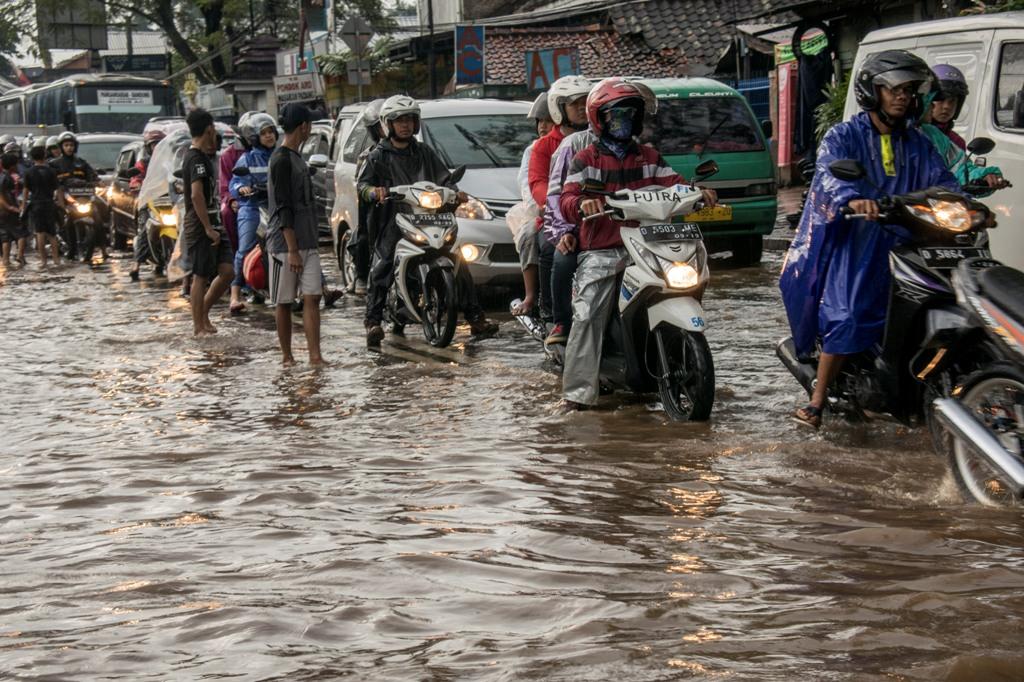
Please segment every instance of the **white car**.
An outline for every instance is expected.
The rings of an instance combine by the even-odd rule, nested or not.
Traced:
[[[458,187],[470,195],[471,200],[456,211],[459,227],[457,245],[477,285],[488,286],[514,285],[522,282],[518,256],[504,216],[511,206],[521,200],[516,178],[524,149],[537,137],[534,122],[528,118],[530,103],[481,99],[448,99],[421,102],[421,128],[419,139],[432,147],[451,169],[464,165],[468,168]],[[370,143],[369,132],[358,122],[349,128],[334,170],[335,201],[330,221],[334,248],[345,285],[352,276],[351,258],[346,248],[351,230],[356,228],[358,217],[355,170],[358,156]]]

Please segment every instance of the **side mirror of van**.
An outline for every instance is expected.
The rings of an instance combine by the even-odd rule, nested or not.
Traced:
[[[327,156],[323,154],[313,154],[309,159],[309,166],[317,168],[326,168],[328,164],[329,160]]]
[[[967,150],[973,154],[978,155],[982,155],[989,154],[995,147],[995,143],[992,139],[983,137],[976,137],[967,144]]]
[[[829,166],[829,170],[832,175],[840,180],[849,181],[856,181],[865,178],[867,174],[863,166],[857,161],[853,159],[844,159],[833,161]]]
[[[770,119],[766,119],[761,121],[761,129],[763,134],[766,139],[771,139],[773,136],[773,123]]]
[[[703,162],[697,166],[694,173],[695,177],[694,182],[700,182],[718,173],[720,169],[717,163],[714,160],[710,159]]]

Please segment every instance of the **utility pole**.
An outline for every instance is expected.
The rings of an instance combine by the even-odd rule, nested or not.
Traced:
[[[253,0],[249,0],[248,7],[249,5],[250,31],[250,38],[255,34],[254,24],[255,26],[255,21],[254,4]]]
[[[437,98],[437,87],[435,75],[434,23],[433,10],[433,0],[427,0],[428,16],[429,43],[428,52],[428,63],[430,96],[433,100]]]

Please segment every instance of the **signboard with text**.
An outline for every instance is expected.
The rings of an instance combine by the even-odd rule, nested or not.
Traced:
[[[153,105],[153,90],[121,90],[123,89],[111,90],[99,89],[97,92],[97,101],[98,105],[116,106],[129,105]]]
[[[103,57],[104,71],[114,73],[151,72],[167,72],[167,54],[152,54],[140,55],[136,54],[131,56],[125,55],[109,55]]]
[[[547,90],[554,81],[563,76],[580,75],[580,64],[578,48],[573,47],[556,48],[528,51],[525,54],[526,82],[529,90]]]
[[[485,82],[485,68],[484,47],[485,35],[483,26],[455,26],[455,72],[457,84],[481,84]]]
[[[294,75],[274,76],[274,86],[279,106],[292,102],[305,102],[317,99],[321,96],[320,81],[318,74],[312,73],[304,73]]]

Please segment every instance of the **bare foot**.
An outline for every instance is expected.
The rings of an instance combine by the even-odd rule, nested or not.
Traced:
[[[207,330],[206,328],[201,327],[194,329],[194,337],[201,337],[210,335],[214,333]]]
[[[296,364],[296,362],[293,355],[288,354],[283,356],[282,363],[283,367],[288,367],[292,366]]]
[[[212,334],[216,334],[218,330],[208,319],[203,325],[203,329],[205,333]]]
[[[324,357],[315,357],[317,358],[310,357],[310,365],[318,367],[324,367],[329,366],[329,363],[322,358]]]

